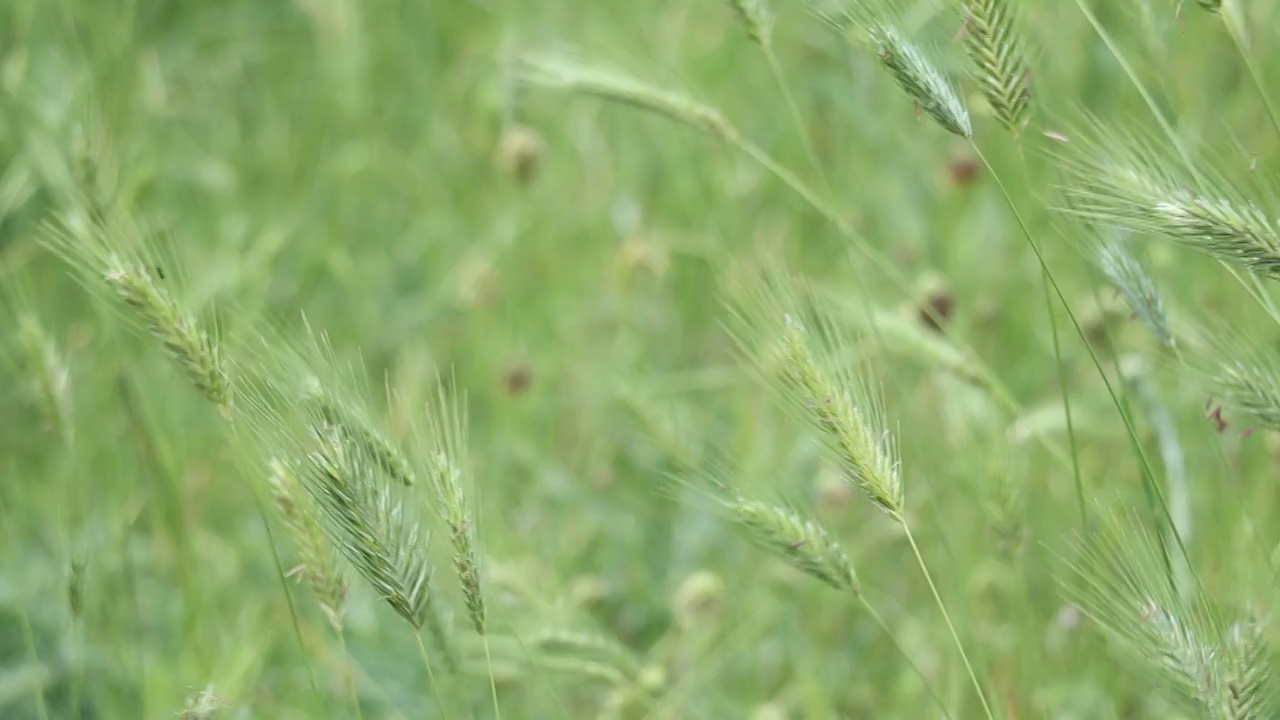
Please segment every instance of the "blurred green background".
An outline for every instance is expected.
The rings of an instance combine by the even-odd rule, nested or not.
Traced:
[[[278,573],[292,552],[257,478],[246,476],[234,434],[148,339],[79,285],[40,240],[87,148],[109,147],[115,198],[149,223],[174,257],[173,281],[191,307],[216,313],[226,336],[249,336],[267,324],[324,328],[341,358],[361,357],[375,391],[386,381],[419,407],[443,372],[466,392],[481,547],[499,636],[468,673],[445,680],[448,717],[490,717],[489,672],[495,673],[504,717],[913,718],[936,715],[919,680],[882,632],[850,601],[759,553],[666,479],[715,456],[753,493],[800,501],[839,535],[899,640],[959,718],[978,717],[977,702],[910,551],[876,510],[841,484],[811,438],[740,365],[723,327],[722,287],[736,265],[770,257],[852,305],[865,299],[934,338],[919,318],[923,304],[946,302],[949,327],[1009,389],[1014,410],[917,353],[886,348],[875,376],[899,434],[913,526],[999,714],[1011,718],[1167,718],[1174,712],[1119,660],[1058,590],[1059,555],[1080,524],[1072,468],[1044,446],[1069,447],[1039,268],[996,185],[968,145],[922,118],[869,54],[854,52],[795,3],[777,2],[776,52],[822,161],[832,205],[911,280],[906,290],[870,266],[827,221],[748,157],[694,129],[614,105],[520,85],[513,65],[522,52],[563,48],[714,105],[771,155],[820,188],[763,57],[723,2],[332,0],[6,0],[0,8],[0,263],[6,300],[0,414],[0,717],[171,718],[209,687],[227,718],[354,717],[347,673],[352,672],[365,719],[438,715],[412,635],[371,591],[354,580],[344,649],[302,586],[289,582],[297,629]],[[1228,602],[1270,587],[1224,562],[1247,547],[1275,548],[1275,439],[1235,421],[1221,434],[1205,416],[1206,394],[1177,371],[1163,372],[1154,345],[1072,241],[1053,189],[1061,178],[1043,130],[1068,133],[1083,113],[1157,129],[1149,107],[1115,56],[1118,49],[1192,150],[1267,173],[1280,148],[1239,56],[1216,16],[1164,0],[1092,4],[1116,48],[1111,50],[1073,2],[1019,2],[1033,65],[1034,123],[1016,144],[988,116],[967,71],[954,5],[903,0],[910,33],[933,46],[974,112],[977,141],[1011,189],[1086,335],[1113,379],[1117,362],[1144,363],[1128,394],[1147,453],[1162,458],[1150,406],[1170,412],[1189,478],[1193,553]],[[1093,508],[1141,504],[1140,464],[1084,344],[1059,308],[1057,324],[1083,482]],[[519,638],[553,627],[592,633],[627,647],[642,668],[633,684],[519,665]],[[1169,305],[1250,327],[1242,289],[1211,261],[1154,244],[1151,262]],[[35,355],[24,349],[18,317],[35,318],[67,370],[70,432],[50,428]],[[1250,3],[1251,54],[1274,94],[1280,8]],[[441,547],[438,589],[462,629],[461,603]],[[389,432],[406,443],[407,418],[390,415]]]

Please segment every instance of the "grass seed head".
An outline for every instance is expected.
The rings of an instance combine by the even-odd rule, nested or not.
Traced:
[[[1087,127],[1073,133],[1073,142],[1056,146],[1060,162],[1067,175],[1065,211],[1085,221],[1140,233],[1165,235],[1185,247],[1265,277],[1280,277],[1280,228],[1255,199],[1213,169],[1202,170],[1193,177],[1156,142],[1140,134],[1113,129],[1091,120]]]
[[[728,0],[729,4],[745,30],[752,41],[762,46],[768,46],[771,42],[771,37],[773,22],[772,14],[764,0]]]
[[[657,87],[621,72],[594,66],[561,57],[535,55],[522,58],[519,78],[526,84],[593,96],[650,111],[707,133],[729,143],[738,142],[739,133],[725,117],[716,109],[680,93]]]
[[[965,138],[973,136],[969,114],[949,80],[926,55],[895,26],[884,22],[875,21],[868,29],[870,39],[874,46],[879,60],[889,71],[899,86],[911,96],[922,110],[948,131]]]
[[[973,72],[983,93],[999,121],[1016,136],[1025,124],[1030,106],[1031,94],[1028,81],[1030,70],[1026,62],[1023,42],[1015,25],[1013,11],[1009,0],[964,0],[965,44],[973,64]]]
[[[283,517],[299,554],[301,572],[324,612],[328,621],[336,632],[342,632],[347,590],[347,585],[339,567],[334,549],[325,537],[324,532],[316,517],[311,498],[301,486],[291,463],[273,458],[269,464],[268,484],[275,502]]]
[[[1104,274],[1120,293],[1131,311],[1163,346],[1170,348],[1176,347],[1176,342],[1162,296],[1154,281],[1138,258],[1133,255],[1127,246],[1128,242],[1121,240],[1113,240],[1099,243],[1097,250],[1097,261]]]
[[[428,474],[435,497],[435,509],[448,532],[453,551],[452,564],[462,590],[470,621],[477,632],[484,635],[487,627],[487,608],[481,585],[481,568],[477,544],[474,511],[464,486],[467,479],[466,466],[466,416],[463,401],[448,394],[441,384],[427,410],[428,434],[427,444],[430,453]]]
[[[838,590],[861,594],[860,586],[852,563],[843,549],[816,520],[786,507],[738,497],[724,502],[728,516],[755,545],[783,559],[798,569]]]

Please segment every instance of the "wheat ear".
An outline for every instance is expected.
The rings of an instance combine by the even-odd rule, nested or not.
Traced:
[[[764,0],[728,0],[728,3],[740,22],[748,36],[758,45],[765,46],[770,44],[774,19]]]
[[[680,93],[660,88],[619,71],[588,65],[562,56],[542,55],[530,55],[521,59],[519,77],[523,83],[594,96],[646,110],[709,133],[729,143],[737,143],[740,136],[735,127],[716,109]]]
[[[300,564],[296,570],[308,583],[335,632],[342,632],[347,590],[347,585],[338,566],[337,557],[315,515],[316,511],[311,498],[302,487],[291,464],[279,459],[272,459],[269,464],[268,485],[298,551]]]
[[[1161,293],[1143,264],[1128,248],[1130,241],[1123,239],[1114,239],[1098,242],[1095,259],[1103,273],[1121,294],[1130,310],[1165,348],[1175,348],[1176,341]]]
[[[305,380],[302,398],[315,417],[314,422],[319,426],[325,426],[341,437],[343,441],[358,447],[366,454],[392,479],[405,485],[412,485],[416,481],[413,468],[400,450],[357,411],[352,405],[337,398],[327,392],[319,379],[313,376]]]
[[[227,415],[231,410],[231,384],[226,370],[216,325],[209,329],[184,308],[169,288],[178,279],[167,274],[157,252],[146,248],[141,226],[118,219],[99,218],[51,227],[45,238],[46,244],[69,263],[76,270],[80,280],[92,291],[104,292],[125,307],[128,317],[161,343],[172,361],[201,393]]]
[[[448,531],[453,552],[452,564],[463,594],[470,621],[477,633],[485,634],[487,625],[487,609],[481,585],[481,570],[475,534],[475,518],[463,486],[466,466],[466,417],[464,407],[459,400],[449,397],[441,385],[428,410],[429,440],[432,455],[429,465],[429,475],[436,500],[435,509]]]
[[[1026,123],[1031,97],[1029,85],[1030,69],[1025,59],[1024,44],[1015,26],[1014,13],[1009,0],[964,0],[965,34],[965,45],[973,63],[974,74],[983,93],[999,121],[1016,136]]]
[[[782,558],[798,569],[836,589],[860,595],[860,587],[855,570],[846,552],[816,520],[795,509],[748,499],[738,496],[722,502],[728,518],[743,531],[744,536],[760,548]]]
[[[1214,170],[1201,170],[1192,178],[1152,140],[1138,133],[1112,129],[1092,120],[1058,148],[1060,163],[1068,178],[1066,211],[1087,221],[1137,232],[1163,234],[1188,248],[1265,277],[1280,277],[1280,229],[1259,204]]]
[[[1106,631],[1118,649],[1147,668],[1152,678],[1199,715],[1214,720],[1241,720],[1259,717],[1253,711],[1269,702],[1270,682],[1264,641],[1248,623],[1236,623],[1234,632],[1196,587],[1175,588],[1167,576],[1165,555],[1158,542],[1133,513],[1112,517],[1105,527],[1077,544],[1077,559],[1068,563],[1072,573],[1066,588],[1074,601]]]

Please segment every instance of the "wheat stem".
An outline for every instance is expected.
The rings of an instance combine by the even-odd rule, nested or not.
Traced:
[[[808,160],[815,172],[820,184],[826,192],[830,193],[830,184],[813,145],[810,134],[781,67],[773,50],[772,41],[762,43],[762,50],[775,82],[778,87],[790,114],[792,122],[805,151]]]
[[[1244,43],[1243,28],[1237,25],[1238,18],[1235,12],[1231,11],[1223,14],[1223,23],[1234,46],[1240,55],[1252,82],[1265,109],[1273,129],[1280,135],[1280,120],[1267,92],[1261,76],[1249,52]]]
[[[911,531],[910,526],[905,517],[899,515],[898,519],[919,566],[946,624],[968,674],[970,680],[980,700],[988,720],[994,720],[994,715],[989,705],[983,688],[970,661],[951,618],[940,595]]]
[[[346,677],[347,684],[353,711],[357,720],[363,720],[362,712],[354,669],[354,661],[347,646],[344,628],[337,631],[339,646],[339,652],[343,659],[343,672]]]
[[[926,691],[934,703],[946,718],[953,718],[953,715],[931,684],[929,679],[914,661],[903,647],[897,637],[879,611],[862,595],[858,595],[858,599],[863,609],[883,632],[898,652],[907,662],[913,671],[920,679]]]
[[[415,638],[420,657],[427,672],[433,695],[439,713],[439,717],[444,718],[448,717],[448,713],[445,710],[441,689],[434,674],[428,654],[422,640],[420,630],[415,629],[413,634]]]
[[[488,669],[490,694],[493,707],[495,720],[501,720],[501,713],[496,684],[496,678],[493,668],[489,637],[487,633],[482,635],[482,640],[485,654],[486,664]]]
[[[1005,184],[976,143],[970,143],[977,157],[992,176],[1005,199],[1023,235],[1032,249],[1054,292],[1065,311],[1105,386],[1124,423],[1134,450],[1140,461],[1144,474],[1145,486],[1158,501],[1159,509],[1165,520],[1172,523],[1167,503],[1161,490],[1154,480],[1155,475],[1131,416],[1104,370],[1086,334],[1080,325],[1055,278],[1049,270],[1040,248]],[[1175,527],[1173,534],[1184,557],[1189,561],[1190,557],[1182,540]]]
[[[1082,531],[1087,529],[1088,521],[1083,483],[1080,469],[1078,449],[1065,369],[1062,358],[1055,311],[1053,305],[1047,269],[1042,268],[1042,287],[1046,313],[1049,320],[1060,394],[1063,406],[1068,436],[1068,442],[1071,449],[1071,463]]]

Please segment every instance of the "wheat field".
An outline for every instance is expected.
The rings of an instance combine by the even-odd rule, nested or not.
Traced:
[[[713,0],[681,1],[7,0],[0,7],[0,573],[0,717],[19,719],[385,718],[1262,720],[1280,717],[1276,608],[1280,607],[1280,175],[1280,5],[1246,0]]]

